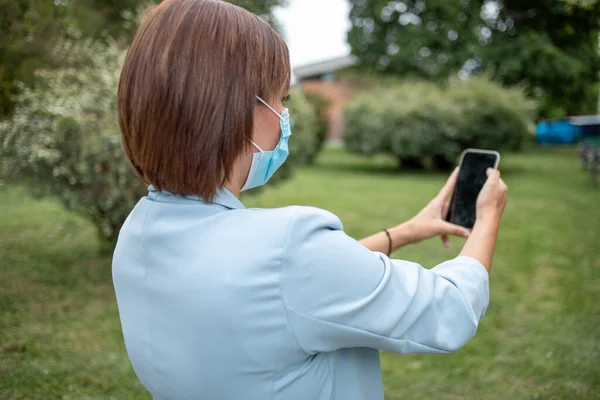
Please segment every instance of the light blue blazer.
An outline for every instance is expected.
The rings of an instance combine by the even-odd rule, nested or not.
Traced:
[[[390,259],[383,254],[369,250],[344,233],[340,220],[333,214],[316,208],[295,206],[276,209],[247,209],[227,190],[221,189],[213,203],[207,203],[195,197],[180,197],[150,188],[148,196],[141,199],[127,219],[121,231],[113,259],[113,279],[127,352],[136,374],[155,399],[302,399],[378,400],[383,398],[378,349],[399,353],[445,353],[457,350],[473,337],[489,302],[488,273],[477,260],[466,257],[458,257],[428,270],[413,262]]]

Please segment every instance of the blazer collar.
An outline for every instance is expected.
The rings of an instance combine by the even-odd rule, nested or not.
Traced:
[[[231,210],[236,209],[245,209],[245,207],[238,198],[225,188],[222,187],[218,189],[216,194],[212,201],[205,201],[202,197],[190,195],[186,196],[181,196],[175,195],[167,191],[159,191],[151,185],[148,188],[148,197],[154,200],[172,202],[184,202],[187,200],[198,201],[210,205],[219,205]]]

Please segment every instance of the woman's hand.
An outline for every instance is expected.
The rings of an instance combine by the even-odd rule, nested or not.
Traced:
[[[478,196],[476,206],[476,214],[478,220],[500,220],[507,202],[508,188],[500,176],[500,171],[490,168],[487,171],[488,178],[486,182]]]
[[[436,236],[440,236],[445,247],[449,249],[450,243],[448,236],[452,235],[464,237],[469,237],[470,231],[463,227],[450,223],[445,220],[449,205],[448,200],[454,190],[458,175],[458,168],[456,168],[450,176],[445,184],[438,194],[429,204],[407,223],[410,227],[412,239],[410,241],[414,243]],[[488,207],[487,202],[485,207]]]
[[[450,245],[449,235],[465,237],[470,237],[470,231],[463,227],[449,223],[445,219],[449,207],[448,200],[454,190],[458,175],[457,167],[438,194],[428,205],[409,221],[388,230],[392,241],[391,252],[389,240],[385,233],[379,232],[359,241],[370,250],[387,254],[392,252],[403,246],[416,243],[435,236],[441,236],[443,244],[448,249]],[[491,169],[488,173],[488,180],[482,189],[477,201],[477,218],[476,227],[486,226],[490,231],[496,232],[498,223],[506,202],[507,187],[501,179],[498,171]],[[473,252],[486,268],[492,263],[488,260],[491,256],[495,242],[495,233],[493,240],[487,240],[485,248],[490,248],[482,255],[467,246],[469,255]]]
[[[479,194],[476,205],[476,211],[477,215],[472,234],[465,244],[460,255],[472,257],[477,260],[490,272],[499,228],[500,220],[507,202],[508,188],[501,178],[499,170],[489,169],[487,171],[488,178]]]

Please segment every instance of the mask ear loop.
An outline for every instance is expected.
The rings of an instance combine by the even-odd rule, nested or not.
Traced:
[[[268,104],[268,103],[258,96],[255,96],[257,99],[258,100],[268,108],[274,113],[281,119],[282,119],[282,117],[280,113],[279,113]]]
[[[263,159],[262,158],[264,154],[264,151],[252,140],[250,138],[246,137],[251,143],[260,153],[259,159]]]

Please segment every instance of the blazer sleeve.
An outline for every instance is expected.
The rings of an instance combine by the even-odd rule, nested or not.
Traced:
[[[289,226],[285,241],[281,275],[281,291],[289,325],[302,349],[310,354],[352,347],[369,347],[397,353],[442,353],[456,351],[474,336],[489,302],[489,288],[488,273],[478,261],[469,257],[457,257],[428,270],[413,262],[389,259],[386,255],[371,251],[344,233],[340,220],[329,212],[310,208],[298,208]]]

